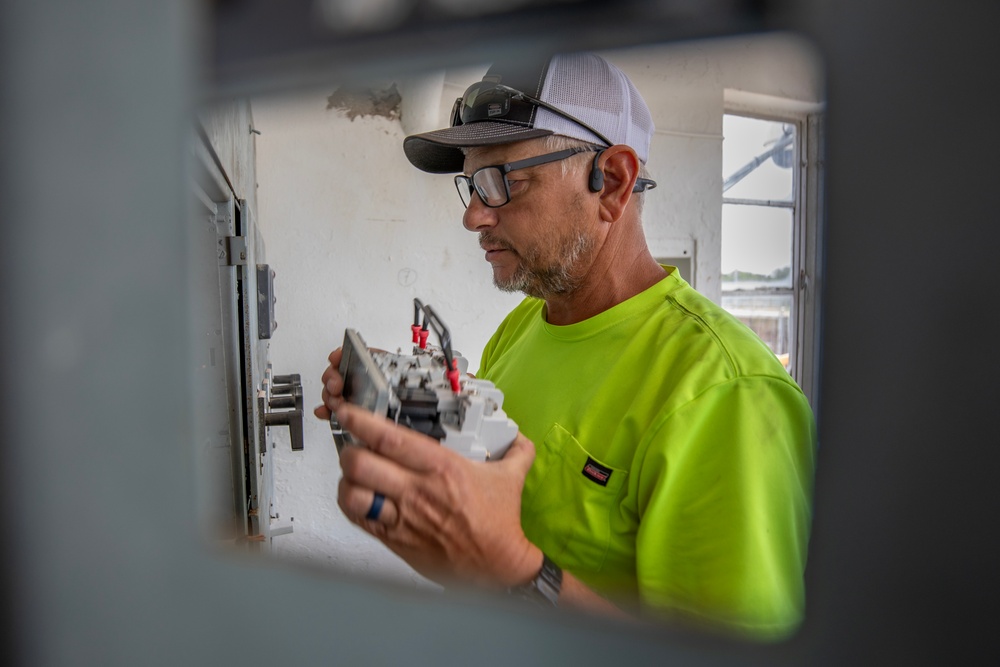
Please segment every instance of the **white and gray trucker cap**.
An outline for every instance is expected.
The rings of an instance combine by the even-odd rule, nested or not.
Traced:
[[[464,162],[463,147],[498,145],[555,134],[603,145],[626,144],[634,150],[643,164],[647,161],[654,125],[647,105],[628,77],[617,67],[595,53],[558,54],[540,65],[515,61],[494,63],[480,82],[474,83],[454,105],[451,127],[406,137],[403,146],[405,155],[416,168],[432,173],[456,173],[462,171]]]

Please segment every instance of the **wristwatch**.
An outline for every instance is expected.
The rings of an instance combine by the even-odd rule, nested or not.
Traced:
[[[522,586],[510,589],[510,593],[531,601],[541,606],[558,606],[558,599],[560,594],[563,575],[561,568],[552,561],[543,552],[543,562],[540,571],[532,581]]]

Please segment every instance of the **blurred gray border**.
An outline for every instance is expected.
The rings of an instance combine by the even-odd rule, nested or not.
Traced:
[[[332,36],[315,22],[310,3],[97,1],[86,3],[6,1],[0,6],[0,268],[4,359],[2,479],[3,664],[49,665],[322,664],[797,664],[966,663],[984,657],[997,616],[995,375],[998,363],[994,308],[998,131],[994,116],[997,2],[722,2],[528,3],[487,23],[446,20],[428,9],[389,34]],[[498,48],[599,48],[773,29],[795,29],[816,42],[828,66],[827,228],[820,453],[806,623],[795,639],[772,647],[751,647],[658,628],[623,626],[576,615],[542,618],[461,595],[430,597],[279,565],[212,554],[197,539],[189,435],[187,309],[184,296],[186,192],[191,113],[198,103],[244,93],[287,89],[328,79],[439,65],[467,56],[478,62]]]

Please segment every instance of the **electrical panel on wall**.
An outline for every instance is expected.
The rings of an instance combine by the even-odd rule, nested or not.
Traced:
[[[186,286],[191,295],[191,343],[195,366],[192,386],[194,434],[193,440],[200,513],[199,522],[204,537],[214,543],[230,543],[256,550],[268,550],[274,537],[292,531],[289,518],[282,518],[274,502],[272,470],[275,442],[270,431],[275,428],[289,428],[292,449],[302,450],[303,397],[300,375],[293,373],[275,373],[268,360],[269,341],[275,330],[275,273],[266,261],[265,248],[250,201],[242,197],[203,124],[195,142],[195,165]],[[216,118],[214,130],[221,124],[230,141],[229,152],[242,151],[242,161],[254,161],[252,134],[233,143],[232,137],[241,137],[239,116]]]

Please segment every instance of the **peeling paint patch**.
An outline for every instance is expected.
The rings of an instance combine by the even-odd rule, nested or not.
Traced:
[[[401,111],[401,96],[394,82],[387,87],[382,89],[341,87],[327,98],[327,110],[335,109],[342,112],[352,121],[359,116],[382,116],[392,120],[399,120]]]

